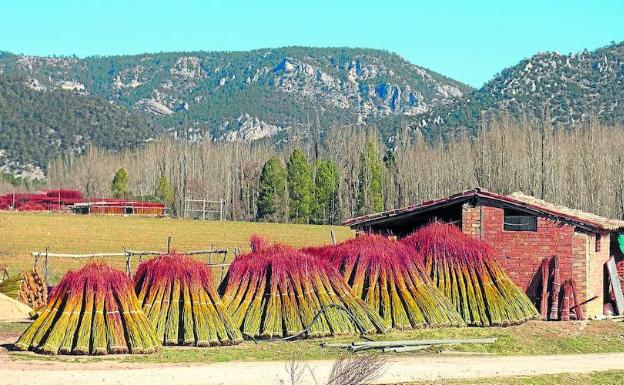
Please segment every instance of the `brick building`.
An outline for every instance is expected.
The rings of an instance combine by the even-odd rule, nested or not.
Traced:
[[[581,302],[597,297],[584,305],[586,314],[589,318],[603,313],[603,305],[608,298],[608,284],[604,266],[611,255],[615,256],[620,268],[624,267],[623,256],[619,248],[617,235],[624,230],[624,221],[611,219],[553,204],[519,193],[500,195],[477,188],[444,198],[425,202],[415,205],[347,220],[345,224],[357,230],[405,236],[417,228],[435,220],[445,221],[461,226],[463,232],[485,240],[491,245],[498,259],[511,278],[537,303],[541,260],[546,257],[558,256],[562,280],[572,278],[576,285]]]

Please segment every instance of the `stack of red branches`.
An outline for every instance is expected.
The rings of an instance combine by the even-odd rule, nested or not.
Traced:
[[[243,341],[240,331],[235,327],[225,309],[213,283],[211,271],[204,263],[183,255],[172,254],[158,257],[140,264],[134,278],[136,293],[144,311],[154,327],[158,338],[166,345],[190,345],[199,346],[230,345]]]
[[[397,329],[404,329],[428,326],[462,326],[464,322],[451,303],[433,284],[429,277],[417,262],[412,249],[399,242],[377,235],[362,235],[337,245],[306,249],[304,250],[329,261],[338,268],[355,294],[376,311],[388,324]]]
[[[110,353],[151,353],[159,349],[161,345],[152,327],[139,305],[130,280],[126,274],[101,263],[90,263],[79,270],[66,273],[54,291],[47,306],[40,315],[23,334],[16,343],[16,347],[21,350],[29,349],[46,354],[87,354],[100,355]]]
[[[515,285],[493,257],[490,249],[486,243],[468,236],[455,226],[443,223],[433,223],[418,230],[401,241],[407,245],[414,248],[422,258],[422,263],[434,283],[453,304],[468,325],[508,325],[521,323],[538,316],[536,308],[525,293]]]
[[[244,335],[256,338],[266,338],[292,336],[305,332],[309,336],[315,337],[340,334],[385,332],[388,328],[379,315],[353,294],[338,271],[329,262],[283,245],[265,245],[255,240],[252,244],[254,251],[248,254],[238,256],[231,265],[220,290],[223,294],[222,299],[232,317],[234,323],[240,327]]]

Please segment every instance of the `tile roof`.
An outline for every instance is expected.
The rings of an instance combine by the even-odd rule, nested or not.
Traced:
[[[466,201],[473,198],[480,198],[505,204],[514,207],[527,209],[541,215],[573,223],[585,227],[598,230],[613,231],[624,229],[624,221],[606,218],[598,215],[558,205],[518,192],[507,195],[496,194],[480,188],[476,188],[443,198],[427,201],[401,208],[348,219],[343,224],[348,226],[355,227],[370,225],[380,221],[391,220],[395,217],[399,218],[409,214],[414,215],[432,209]]]

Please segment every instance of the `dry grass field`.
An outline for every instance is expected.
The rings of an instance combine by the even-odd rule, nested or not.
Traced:
[[[293,246],[318,245],[331,242],[330,231],[334,230],[337,240],[340,241],[353,236],[353,232],[346,227],[245,222],[224,222],[161,218],[109,216],[86,216],[69,214],[0,212],[0,264],[8,267],[11,273],[32,267],[34,261],[31,251],[43,251],[47,246],[52,253],[69,253],[122,252],[124,248],[135,250],[166,250],[168,237],[172,236],[172,249],[179,251],[204,249],[212,247],[229,249],[228,259],[233,258],[233,248],[240,248],[241,252],[249,251],[249,237],[253,234],[259,234],[271,241],[286,243]],[[49,262],[51,283],[55,283],[66,269],[77,268],[85,261],[76,261],[69,259],[54,259]],[[120,267],[124,266],[123,258],[106,261]]]

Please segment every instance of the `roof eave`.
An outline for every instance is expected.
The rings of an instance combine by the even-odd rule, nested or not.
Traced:
[[[623,230],[624,226],[609,226],[580,218],[571,215],[567,215],[551,210],[547,208],[514,199],[514,198],[489,192],[478,188],[473,190],[469,190],[449,197],[445,199],[427,201],[432,203],[430,204],[410,210],[414,205],[399,209],[391,210],[362,217],[357,217],[344,221],[343,225],[353,228],[377,225],[391,219],[395,219],[410,216],[414,216],[425,213],[429,211],[466,201],[473,198],[481,198],[503,203],[518,209],[532,212],[535,214],[578,227],[591,232],[615,232]]]

